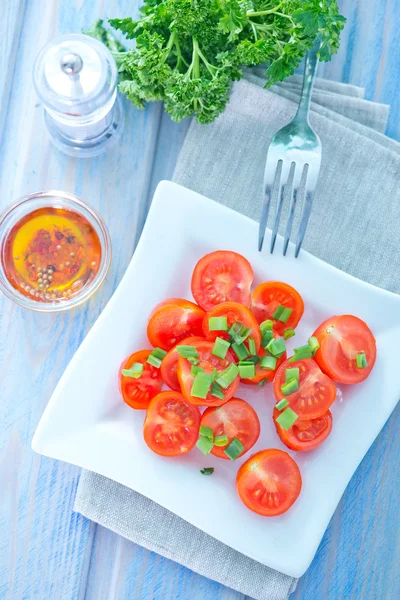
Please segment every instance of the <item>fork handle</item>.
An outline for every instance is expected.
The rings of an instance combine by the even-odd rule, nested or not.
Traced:
[[[302,91],[298,108],[295,119],[300,121],[304,121],[308,123],[308,118],[311,99],[314,81],[317,68],[318,60],[317,53],[320,47],[320,42],[318,39],[311,50],[307,52],[305,63]]]

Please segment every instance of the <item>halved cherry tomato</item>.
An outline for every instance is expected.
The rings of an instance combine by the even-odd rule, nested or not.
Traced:
[[[302,483],[300,471],[295,461],[285,452],[278,449],[267,449],[258,452],[249,458],[240,468],[237,474],[236,483],[239,496],[244,504],[251,510],[263,516],[275,516],[285,513],[294,503],[300,494]]]
[[[203,406],[219,406],[231,399],[239,386],[240,378],[238,374],[231,384],[223,391],[224,395],[224,399],[220,399],[214,396],[209,392],[205,399],[198,398],[191,395],[191,390],[195,377],[191,372],[191,365],[187,359],[180,356],[178,362],[178,367],[177,371],[182,393],[187,400],[193,404]],[[196,347],[198,353],[199,367],[203,368],[204,372],[212,374],[215,368],[219,375],[230,366],[229,365],[235,362],[232,355],[229,350],[225,359],[218,358],[212,354],[214,343],[210,342],[204,340],[190,344]]]
[[[250,310],[241,304],[234,302],[225,302],[214,307],[207,312],[203,321],[203,330],[205,338],[210,341],[214,341],[218,337],[225,339],[229,339],[229,335],[228,332],[222,331],[210,331],[209,326],[209,318],[216,317],[227,316],[228,328],[230,328],[235,322],[239,322],[252,330],[250,337],[254,340],[257,352],[259,350],[261,342],[261,335],[258,323]]]
[[[170,350],[164,358],[160,367],[161,375],[166,385],[173,390],[177,391],[181,391],[180,385],[177,374],[177,370],[179,355],[177,351],[176,350],[176,346]],[[205,338],[199,337],[191,337],[183,340],[176,345],[190,345],[194,342],[200,341]]]
[[[251,265],[243,256],[235,252],[229,251],[217,251],[206,255],[198,261],[193,272],[191,284],[191,288],[193,296],[198,304],[205,310],[209,310],[214,306],[227,301],[237,302],[246,306],[250,306],[251,296],[250,288],[253,281],[254,275]]]
[[[282,393],[281,386],[286,382],[286,368],[292,368],[297,367],[300,369],[299,378],[299,389],[286,397],[289,403],[290,408],[302,419],[314,419],[322,416],[326,413],[336,397],[336,389],[335,385],[331,379],[321,371],[318,365],[312,358],[293,362],[286,361],[282,363],[277,371],[274,382],[274,392],[275,396],[278,401],[285,397]]]
[[[119,389],[126,404],[135,409],[146,409],[151,399],[160,392],[163,382],[160,371],[160,369],[154,367],[146,362],[151,350],[142,350],[132,354],[123,362],[119,371]],[[129,370],[134,363],[140,363],[144,365],[143,371],[140,377],[136,379],[122,375],[121,370],[125,369]]]
[[[187,402],[180,393],[174,392],[162,392],[153,398],[148,408],[144,424],[143,432],[145,441],[149,448],[159,455],[166,456],[176,456],[184,454],[193,448],[198,438],[200,422],[200,413],[198,408]]]
[[[323,416],[309,420],[298,419],[290,429],[286,430],[281,428],[275,419],[282,413],[278,409],[274,408],[273,418],[276,430],[281,440],[289,449],[300,452],[309,451],[318,447],[329,435],[332,429],[332,413],[328,410]]]
[[[258,385],[264,381],[268,383],[273,381],[275,374],[280,365],[286,360],[286,351],[281,357],[277,359],[276,366],[275,370],[268,370],[260,367],[259,363],[255,365],[255,375],[252,379],[246,378],[241,379],[241,382],[245,384]],[[262,346],[258,352],[258,356],[260,359],[265,356],[268,356],[269,354]],[[275,335],[275,339],[280,336]]]
[[[259,437],[260,431],[260,423],[256,412],[248,403],[241,399],[233,398],[222,406],[218,407],[210,407],[206,409],[202,416],[201,425],[209,427],[214,431],[214,435],[228,435],[228,442],[224,447],[214,446],[211,453],[219,458],[228,459],[230,458],[224,453],[224,449],[231,443],[234,438],[238,438],[243,445],[244,449],[240,456],[244,454],[253,447]]]
[[[202,336],[202,322],[205,315],[204,311],[197,305],[187,300],[176,298],[172,298],[164,301],[155,307],[149,319],[147,330],[148,339],[153,346],[161,348],[165,350],[169,350],[182,340],[190,336]]]
[[[321,324],[314,333],[320,343],[320,348],[315,355],[315,359],[324,373],[328,375],[335,381],[346,384],[355,384],[364,381],[369,375],[376,361],[376,341],[371,331],[365,322],[357,317],[350,315],[333,316]],[[357,353],[365,353],[368,367],[357,368],[356,357]]]
[[[260,324],[266,319],[270,319],[274,321],[274,328],[277,333],[282,335],[285,329],[296,328],[304,312],[304,305],[301,295],[291,286],[283,282],[269,281],[257,286],[253,292],[251,310]],[[272,317],[279,305],[292,309],[292,312],[285,324]]]

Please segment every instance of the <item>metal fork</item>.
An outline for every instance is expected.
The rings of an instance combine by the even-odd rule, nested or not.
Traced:
[[[288,218],[286,226],[283,249],[283,254],[286,254],[292,230],[296,206],[302,198],[303,204],[296,242],[294,257],[298,256],[305,234],[311,210],[321,162],[321,143],[318,136],[309,124],[309,110],[314,80],[318,61],[317,54],[320,44],[316,43],[306,57],[302,92],[297,112],[293,120],[275,134],[269,146],[264,176],[264,196],[262,212],[259,230],[259,251],[262,250],[272,196],[277,203],[269,252],[273,253],[280,221],[284,201],[288,198],[290,202]],[[302,194],[298,193],[304,190]]]

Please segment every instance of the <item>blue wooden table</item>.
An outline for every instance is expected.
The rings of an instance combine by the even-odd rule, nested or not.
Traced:
[[[78,161],[57,153],[47,140],[40,107],[32,86],[31,73],[33,61],[40,48],[58,33],[77,32],[99,17],[136,15],[138,0],[1,0],[0,7],[0,191],[0,209],[21,195],[40,189],[60,189],[76,193],[97,208],[104,217],[111,232],[114,254],[111,271],[103,288],[89,303],[67,314],[39,315],[20,308],[0,296],[0,600],[244,600],[243,596],[148,551],[71,512],[79,475],[77,468],[35,455],[30,448],[31,438],[45,406],[66,365],[107,302],[123,274],[133,252],[157,181],[171,176],[188,124],[172,124],[158,103],[141,112],[126,104],[126,128],[119,150],[94,159]],[[400,476],[400,410],[396,410],[353,478],[327,530],[312,566],[300,581],[292,600],[392,600],[400,598],[400,512],[397,505]],[[348,20],[339,55],[319,72],[321,76],[364,86],[367,98],[392,105],[387,135],[400,139],[400,0],[342,0],[341,7]]]

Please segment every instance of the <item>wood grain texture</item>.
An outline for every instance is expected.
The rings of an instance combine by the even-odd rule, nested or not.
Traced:
[[[22,310],[0,296],[0,489],[0,599],[13,600],[209,600],[243,600],[243,596],[142,548],[71,512],[80,470],[36,455],[29,449],[32,435],[45,405],[68,362],[115,289],[133,253],[154,189],[160,179],[170,178],[189,123],[173,124],[158,103],[141,112],[126,104],[126,127],[120,144],[114,151],[95,159],[76,161],[56,152],[47,140],[40,107],[31,84],[31,67],[38,50],[56,34],[80,30],[99,17],[135,14],[138,1],[118,0],[28,0],[3,0],[0,9],[0,50],[6,66],[0,74],[0,114],[5,118],[0,154],[0,209],[22,194],[39,189],[59,188],[76,193],[100,210],[110,229],[114,249],[112,269],[102,290],[87,305],[64,315],[38,315]],[[397,432],[400,425],[400,410],[396,411],[356,472],[328,528],[312,566],[299,583],[292,600],[392,600],[400,598],[400,572],[396,566],[400,556],[398,494],[400,442]],[[326,77],[364,86],[367,98],[392,104],[388,134],[400,138],[400,35],[400,8],[398,0],[341,0],[341,7],[348,20],[339,55],[319,72]]]

